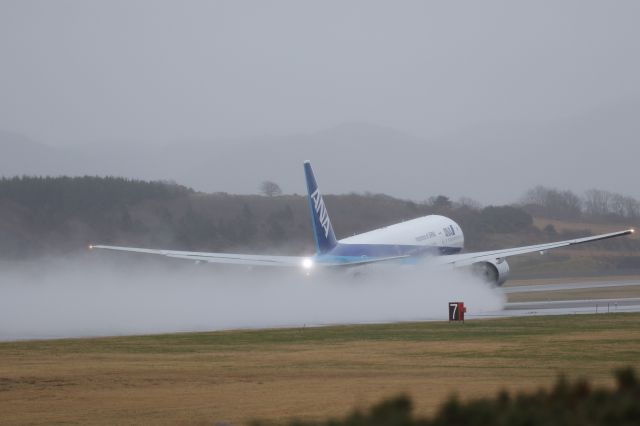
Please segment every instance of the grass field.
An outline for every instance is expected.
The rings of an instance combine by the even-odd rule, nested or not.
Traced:
[[[552,279],[528,280],[520,280],[508,281],[505,288],[533,285],[562,284],[579,282],[585,284],[585,288],[568,290],[552,290],[554,291],[515,293],[507,294],[507,302],[515,302],[545,301],[554,300],[579,300],[600,299],[623,298],[636,298],[640,297],[640,286],[598,287],[597,283],[604,282],[611,284],[615,284],[620,281],[639,281],[640,279],[637,275],[626,275],[624,276],[607,276]],[[596,285],[592,288],[587,287],[591,283]]]
[[[540,229],[544,229],[545,226],[552,225],[559,233],[566,230],[571,231],[581,231],[586,229],[595,234],[603,234],[633,228],[633,226],[622,224],[598,223],[563,221],[538,217],[534,217],[534,225]],[[638,234],[632,235],[626,238],[640,238]]]
[[[134,337],[0,343],[0,422],[7,424],[112,424],[117,423],[156,424],[213,424],[219,421],[243,423],[255,418],[280,421],[295,417],[313,417],[343,414],[355,407],[364,407],[382,398],[405,392],[412,396],[419,414],[429,413],[453,391],[465,398],[488,395],[500,389],[528,389],[549,385],[561,371],[572,377],[583,376],[597,383],[609,383],[611,369],[629,365],[640,368],[640,314],[603,314],[471,321],[463,325],[440,322],[180,334]]]

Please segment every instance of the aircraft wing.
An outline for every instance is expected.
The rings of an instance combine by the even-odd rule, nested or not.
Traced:
[[[256,255],[225,253],[197,252],[154,249],[127,247],[100,245],[90,245],[89,249],[102,249],[131,252],[160,255],[172,258],[191,260],[200,262],[233,264],[253,266],[302,266],[306,257],[290,256],[278,256]]]
[[[527,253],[542,252],[552,249],[574,245],[596,241],[627,235],[632,234],[634,230],[631,229],[622,231],[562,241],[513,248],[470,253],[465,253],[440,256],[437,261],[456,266],[467,266],[478,262],[489,261]]]
[[[316,265],[323,267],[341,267],[361,265],[397,260],[409,257],[405,255],[386,257],[366,257],[355,259],[340,259],[326,258],[314,259],[313,257],[291,256],[278,256],[222,253],[200,252],[166,250],[102,245],[90,245],[89,249],[102,249],[131,252],[166,256],[167,257],[201,262],[231,264],[253,266],[269,266],[302,267],[307,268]]]

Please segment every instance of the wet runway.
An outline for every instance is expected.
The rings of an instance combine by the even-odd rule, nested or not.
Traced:
[[[640,298],[632,297],[628,298],[609,298],[566,300],[553,300],[518,302],[506,302],[504,309],[499,311],[478,313],[468,312],[467,318],[507,317],[524,316],[577,314],[611,313],[632,312],[640,312]],[[563,291],[570,290],[583,290],[640,286],[640,279],[622,279],[620,280],[572,282],[553,284],[522,285],[502,288],[505,294]],[[553,298],[552,293],[545,298]]]
[[[505,294],[554,291],[587,289],[603,288],[618,287],[625,287],[640,286],[640,280],[614,280],[610,281],[600,281],[578,282],[573,282],[558,284],[527,285],[523,285],[503,288]]]

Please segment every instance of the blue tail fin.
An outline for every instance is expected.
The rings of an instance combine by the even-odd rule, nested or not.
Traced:
[[[317,252],[320,254],[328,252],[335,247],[337,243],[327,210],[322,197],[320,193],[309,161],[305,161],[304,168],[308,192],[308,201]]]

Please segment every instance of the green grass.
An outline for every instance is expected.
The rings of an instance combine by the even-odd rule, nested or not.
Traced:
[[[243,350],[253,347],[273,348],[279,345],[306,344],[337,344],[341,343],[386,341],[407,342],[437,341],[442,342],[454,341],[459,342],[483,340],[509,342],[533,336],[560,336],[580,331],[599,332],[613,329],[620,331],[640,329],[640,313],[612,313],[606,314],[525,317],[468,321],[464,323],[430,322],[294,328],[165,334],[156,335],[12,342],[0,343],[0,354],[15,351],[43,351],[62,354],[67,353],[99,352],[136,353],[186,353],[209,352],[218,349],[226,351],[234,349]]]

